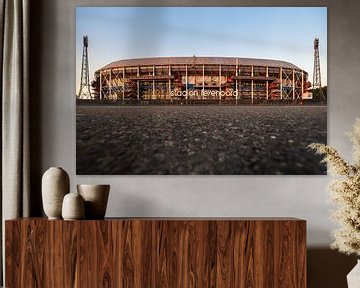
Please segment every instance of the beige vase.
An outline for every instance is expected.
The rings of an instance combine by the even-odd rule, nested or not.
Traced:
[[[348,288],[359,288],[360,286],[360,259],[359,261],[358,259],[357,264],[350,272],[347,276],[347,278]]]
[[[110,189],[110,185],[98,185],[80,184],[82,185],[77,185],[77,189],[78,193],[82,196],[85,202],[85,219],[102,219],[105,217],[108,199]]]
[[[80,194],[75,192],[76,193],[70,193],[66,195],[65,196],[63,200],[62,211],[62,216],[64,220],[77,220],[84,219],[85,214],[84,209],[84,201],[81,195]]]
[[[49,219],[61,219],[62,207],[63,199],[65,195],[69,193],[69,177],[66,171],[59,167],[51,167],[43,174],[42,181],[42,192],[43,208],[45,213]]]

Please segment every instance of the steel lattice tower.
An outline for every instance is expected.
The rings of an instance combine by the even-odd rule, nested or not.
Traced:
[[[82,57],[81,78],[79,91],[77,97],[79,99],[92,99],[92,95],[90,89],[89,73],[88,56],[88,37],[84,35],[83,40],[83,52]]]
[[[314,62],[313,81],[313,91],[317,88],[318,88],[320,93],[320,97],[324,100],[325,100],[325,97],[322,89],[321,80],[320,66],[319,49],[319,38],[315,38],[314,41]]]

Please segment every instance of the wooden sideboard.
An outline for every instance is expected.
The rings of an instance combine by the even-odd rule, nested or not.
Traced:
[[[135,288],[152,287],[182,287],[271,288],[306,288],[306,221],[292,218],[132,218],[121,218],[101,220],[87,220],[77,221],[49,220],[42,218],[22,218],[5,221],[6,253],[6,287],[43,287],[47,288],[80,287],[88,288],[113,287],[131,287]]]

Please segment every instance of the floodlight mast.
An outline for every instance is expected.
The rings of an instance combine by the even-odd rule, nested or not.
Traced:
[[[93,97],[90,90],[89,69],[88,58],[88,36],[84,36],[83,39],[83,48],[82,59],[81,76],[79,92],[78,91],[77,99],[84,99],[89,100],[93,99]]]
[[[324,101],[325,99],[325,97],[322,89],[321,80],[320,66],[319,49],[319,38],[315,38],[314,41],[314,63],[313,82],[313,93],[315,89],[319,89],[320,96]]]
[[[84,47],[86,47],[87,49],[88,45],[88,36],[84,36],[83,39],[83,43]]]

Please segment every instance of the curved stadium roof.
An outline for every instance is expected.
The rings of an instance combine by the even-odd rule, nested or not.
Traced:
[[[164,65],[182,65],[186,64],[191,65],[236,65],[236,59],[238,59],[238,64],[241,65],[267,66],[272,67],[279,67],[303,70],[298,67],[288,62],[275,60],[265,59],[246,58],[224,57],[201,57],[193,56],[191,57],[163,57],[143,58],[127,59],[123,60],[115,61],[97,70],[97,71],[120,67],[141,66]]]

